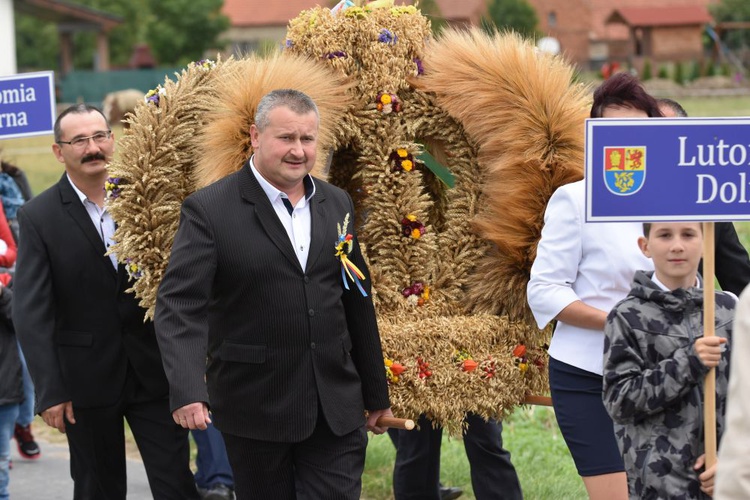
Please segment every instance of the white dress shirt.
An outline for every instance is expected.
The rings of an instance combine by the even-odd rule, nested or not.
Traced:
[[[92,201],[81,191],[78,188],[72,180],[69,175],[66,174],[69,181],[82,203],[93,223],[97,232],[103,240],[107,251],[110,247],[114,242],[113,237],[115,230],[115,224],[105,207],[99,207],[96,203]],[[112,263],[114,268],[117,269],[117,260],[116,255],[112,253],[108,256]]]
[[[550,199],[545,213],[543,230],[527,288],[528,302],[539,327],[543,328],[567,306],[579,300],[588,305],[608,313],[630,290],[635,270],[653,270],[653,262],[643,255],[636,242],[642,234],[642,223],[585,223],[585,186],[583,180],[559,187]],[[557,360],[593,373],[602,375],[604,331],[581,328],[558,321],[549,349],[549,355]]]
[[[253,157],[249,160],[251,170],[269,199],[277,215],[288,235],[303,272],[306,268],[311,238],[311,217],[309,201],[315,193],[315,184],[312,177],[308,174],[305,179],[305,195],[299,200],[290,213],[285,204],[284,199],[290,203],[287,195],[269,183],[254,166]]]

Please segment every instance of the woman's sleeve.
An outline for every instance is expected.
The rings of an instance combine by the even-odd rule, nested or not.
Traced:
[[[544,223],[535,261],[532,266],[530,278],[527,288],[528,303],[539,327],[543,328],[567,306],[580,299],[572,288],[578,273],[578,267],[582,257],[582,245],[581,238],[582,222],[578,202],[572,198],[569,190],[560,188],[551,197],[545,212]]]

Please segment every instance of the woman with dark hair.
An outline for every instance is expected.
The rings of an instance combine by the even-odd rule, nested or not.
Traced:
[[[615,437],[613,423],[602,403],[603,331],[607,314],[629,291],[635,270],[652,270],[654,265],[638,249],[637,242],[642,226],[638,223],[602,223],[590,224],[585,222],[585,193],[584,180],[559,187],[549,201],[545,214],[542,234],[527,290],[529,304],[539,326],[543,327],[553,320],[557,322],[549,350],[549,375],[552,399],[558,423],[591,499],[624,500],[628,498],[627,482],[623,462]],[[656,100],[648,94],[636,78],[626,73],[613,75],[595,90],[591,118],[641,118],[661,116]]]

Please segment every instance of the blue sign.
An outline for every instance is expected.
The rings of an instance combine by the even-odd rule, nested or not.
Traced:
[[[717,221],[750,220],[750,118],[649,118],[645,119],[590,119],[586,121],[585,173],[586,185],[586,222],[651,221]]]
[[[0,139],[4,139],[48,134],[52,135],[56,112],[53,72],[39,72],[0,77]]]

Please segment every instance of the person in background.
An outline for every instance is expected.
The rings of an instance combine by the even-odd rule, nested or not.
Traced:
[[[47,424],[67,434],[75,500],[102,499],[125,500],[127,488],[124,424],[126,418],[139,448],[153,497],[157,500],[199,498],[190,468],[188,433],[171,419],[168,403],[168,386],[152,323],[144,320],[145,312],[129,289],[128,274],[115,255],[106,254],[116,227],[104,204],[107,164],[114,154],[115,140],[106,120],[98,109],[81,103],[65,109],[55,120],[53,154],[66,170],[58,182],[19,209],[20,244],[14,290],[13,321],[36,388],[36,409]]]
[[[602,356],[604,344],[603,331],[607,314],[613,306],[627,295],[635,270],[654,268],[652,262],[639,251],[637,242],[643,228],[637,223],[585,223],[585,185],[583,180],[559,187],[549,200],[536,258],[532,266],[527,291],[529,305],[541,329],[553,320],[557,321],[549,351],[549,376],[552,400],[558,424],[591,500],[624,500],[628,498],[627,482],[622,459],[615,436],[613,423],[602,402]],[[634,76],[619,72],[606,80],[596,89],[590,114],[592,118],[661,117],[658,105]]]
[[[26,459],[38,459],[41,455],[41,450],[32,433],[32,424],[34,416],[34,389],[23,352],[20,352],[20,359],[22,367],[24,394],[24,399],[20,406],[13,434],[17,444],[19,454]],[[16,215],[19,206],[16,193],[20,193],[24,202],[29,201],[33,195],[27,178],[23,170],[7,161],[0,160],[1,171],[0,176],[0,196],[2,196],[4,209],[6,202],[5,191],[9,192],[14,200],[12,204],[15,208],[12,219],[7,220],[16,243],[18,243],[18,225]],[[5,182],[6,177],[12,180],[16,185],[15,189]],[[9,271],[14,272],[14,268],[12,265]]]
[[[750,357],[750,289],[746,289],[740,297],[735,316],[732,344],[732,355],[735,359],[730,368],[724,435],[721,441],[718,457],[720,465],[717,469],[714,496],[715,500],[742,500],[750,498],[750,461],[747,454],[750,449],[750,379],[750,365],[747,361]]]
[[[198,491],[203,500],[231,500],[235,499],[233,474],[231,469],[222,434],[210,423],[205,430],[194,429],[190,432],[196,444],[197,452],[195,461],[196,469],[194,476]]]
[[[631,291],[608,315],[605,330],[603,380],[604,404],[615,423],[615,431],[627,473],[630,498],[702,500],[712,495],[716,465],[705,468],[703,379],[712,367],[716,369],[716,437],[720,442],[724,426],[730,350],[725,348],[730,340],[737,297],[729,292],[715,292],[715,336],[703,336],[704,295],[701,280],[697,271],[703,247],[702,223],[695,222],[643,223],[643,235],[637,240],[642,253],[653,261],[654,272],[636,271]]]
[[[11,280],[10,273],[0,273],[0,500],[6,500],[10,497],[8,493],[10,460],[10,442],[14,429],[20,404],[24,401],[24,395],[20,352],[11,320],[11,312],[12,292],[8,286]],[[3,212],[0,205],[0,266],[7,267],[11,266],[16,257],[16,246]]]
[[[11,305],[12,293],[5,283],[10,277],[6,272],[0,275],[0,500],[9,500],[8,490],[10,461],[10,440],[13,433],[19,406],[24,398],[20,359],[18,346],[11,321]]]
[[[723,290],[732,292],[738,297],[750,281],[750,258],[747,251],[740,241],[733,223],[729,222],[715,222],[714,226],[715,236],[715,260],[716,264],[715,275]],[[661,98],[656,101],[662,114],[665,118],[687,117],[688,115],[684,108],[677,102],[671,99]],[[702,263],[698,273],[702,272]]]

